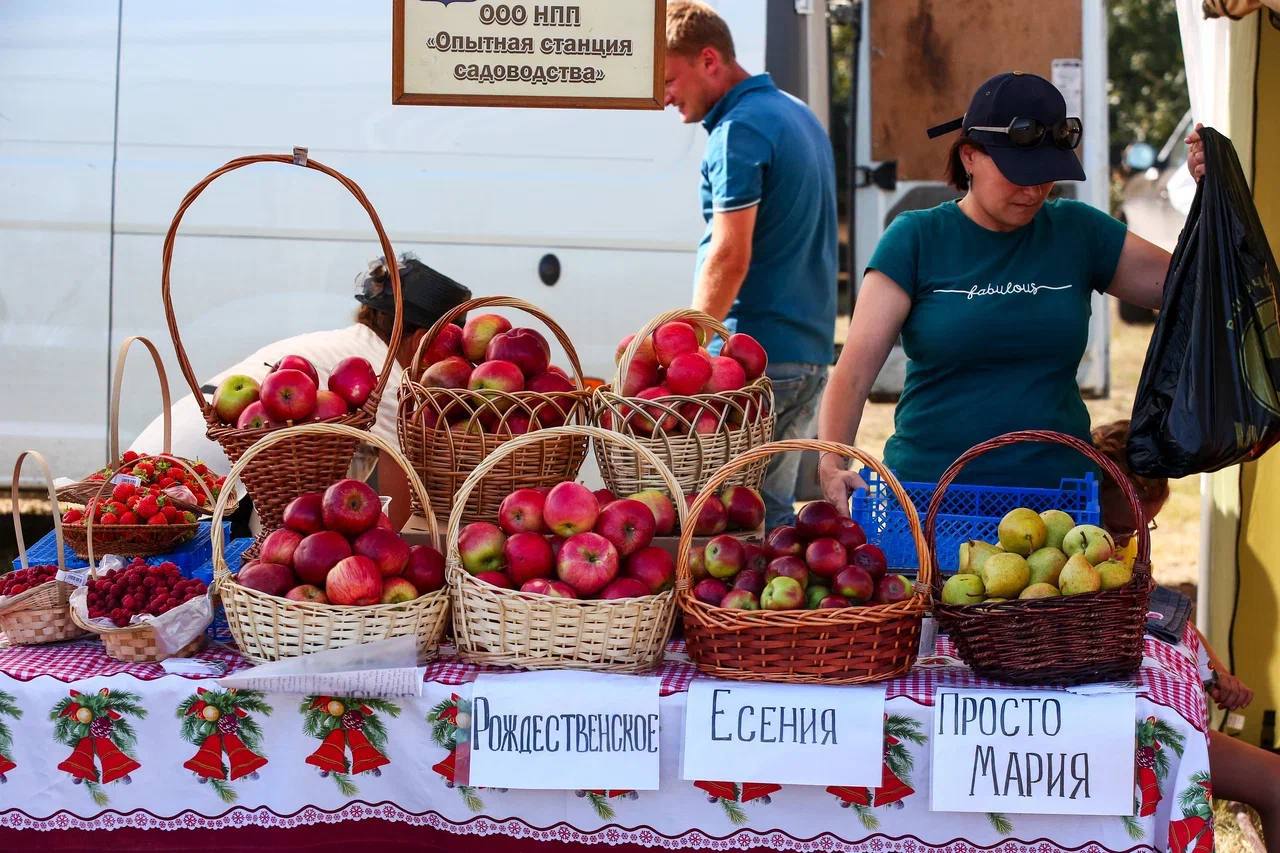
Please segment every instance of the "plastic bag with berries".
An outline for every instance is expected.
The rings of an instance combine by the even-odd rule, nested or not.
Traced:
[[[80,620],[102,631],[146,625],[154,631],[157,648],[164,654],[173,654],[199,638],[213,620],[213,606],[207,585],[198,579],[183,577],[175,563],[167,562],[154,566],[137,557],[127,564],[120,557],[109,555],[104,558],[86,583],[71,594],[70,603]]]

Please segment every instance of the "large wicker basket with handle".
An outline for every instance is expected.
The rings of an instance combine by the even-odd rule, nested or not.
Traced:
[[[584,388],[581,364],[572,343],[561,327],[541,309],[520,299],[499,296],[467,300],[439,318],[423,338],[401,387],[397,426],[403,451],[423,480],[434,506],[450,511],[459,488],[478,464],[517,434],[572,423],[585,424],[589,419],[590,395]],[[545,393],[527,390],[512,393],[429,387],[422,382],[423,357],[445,327],[472,311],[495,308],[514,308],[535,317],[553,334],[569,360],[575,390]],[[546,486],[575,478],[587,451],[588,442],[583,436],[569,434],[523,446],[519,451],[504,455],[485,480],[468,494],[462,521],[495,520],[501,499],[516,489]]]
[[[1145,513],[1131,482],[1115,463],[1081,439],[1050,431],[1018,431],[999,436],[970,448],[944,472],[931,499],[925,522],[926,536],[931,547],[935,539],[935,522],[947,488],[970,462],[992,450],[1019,443],[1042,442],[1069,446],[1101,467],[1122,489],[1137,525],[1138,546],[1130,583],[1118,589],[1058,597],[965,605],[934,605],[940,627],[950,635],[961,658],[981,675],[1010,683],[1037,685],[1066,685],[1123,678],[1138,670],[1142,659],[1142,640],[1151,585],[1150,542]],[[941,574],[934,571],[935,597],[941,601]]]
[[[87,633],[72,621],[67,600],[73,586],[57,579],[44,582],[20,594],[0,598],[0,631],[10,645],[39,645],[77,638]],[[26,548],[20,519],[18,486],[23,463],[28,456],[36,460],[44,474],[51,504],[54,524],[58,569],[65,570],[62,523],[48,463],[39,452],[28,450],[18,455],[14,468],[10,492],[15,535],[21,569],[29,568]]]
[[[447,529],[447,575],[454,602],[454,635],[460,657],[479,664],[514,666],[527,669],[562,668],[620,672],[646,671],[660,663],[675,618],[674,593],[670,590],[648,596],[610,600],[575,600],[504,589],[473,577],[461,565],[458,544],[467,497],[502,461],[502,457],[543,441],[558,441],[567,436],[626,445],[658,474],[664,492],[671,496],[683,528],[686,515],[684,501],[675,478],[652,453],[625,436],[594,427],[568,426],[543,430],[516,438],[500,447],[476,467],[460,488]]]
[[[415,636],[420,661],[434,657],[448,618],[449,596],[445,588],[402,603],[351,606],[295,601],[238,585],[225,560],[221,519],[226,509],[225,502],[235,483],[260,454],[270,454],[278,445],[296,442],[305,443],[315,437],[335,436],[357,443],[368,442],[401,466],[420,504],[433,545],[439,545],[438,525],[422,482],[398,450],[379,437],[344,424],[305,424],[273,432],[246,451],[233,467],[213,513],[212,545],[216,594],[220,595],[233,638],[245,656],[263,662],[403,636]]]
[[[381,396],[390,375],[402,333],[402,301],[400,277],[391,243],[373,206],[357,184],[336,170],[308,158],[305,149],[296,149],[294,154],[251,155],[232,160],[203,178],[184,197],[172,221],[162,249],[162,293],[167,322],[180,369],[201,408],[208,426],[207,436],[218,443],[234,463],[243,457],[251,446],[274,431],[270,428],[243,429],[220,422],[211,402],[203,394],[180,335],[171,294],[171,269],[177,233],[185,212],[214,180],[228,173],[259,163],[291,164],[327,175],[345,187],[370,217],[385,258],[395,302],[394,322],[385,360],[372,393],[357,410],[324,423],[347,425],[358,431],[367,430],[375,421]],[[278,527],[284,507],[294,495],[319,490],[345,475],[359,444],[358,437],[348,432],[301,435],[291,441],[269,445],[269,452],[256,454],[253,466],[243,470],[242,479],[265,529]]]
[[[756,465],[778,453],[806,451],[830,452],[862,462],[884,479],[907,511],[922,570],[910,598],[900,602],[831,609],[803,610],[739,610],[709,605],[693,597],[690,558],[693,530],[682,531],[677,569],[677,600],[682,612],[689,655],[702,672],[721,678],[799,683],[856,684],[886,679],[908,672],[917,656],[923,616],[929,610],[933,567],[916,512],[896,478],[880,463],[855,447],[813,440],[783,440],[751,449],[716,472],[689,511],[689,516],[696,519],[706,501],[745,467]]]
[[[640,347],[665,322],[682,321],[694,326],[704,339],[716,335],[728,339],[729,329],[708,315],[687,308],[660,313],[641,328],[622,353],[611,383],[595,391],[594,406],[597,425],[627,435],[636,445],[652,451],[675,476],[687,495],[702,491],[712,474],[735,458],[773,439],[775,417],[772,389],[769,379],[763,375],[740,390],[687,396],[669,395],[654,401],[624,396],[625,382]],[[632,450],[633,443],[596,443],[595,450],[604,483],[617,495],[628,495],[650,487],[662,487],[661,475]],[[768,459],[756,459],[735,469],[726,485],[744,485],[759,489],[763,480]]]

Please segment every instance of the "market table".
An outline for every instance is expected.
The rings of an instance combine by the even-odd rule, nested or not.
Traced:
[[[1146,657],[1138,677],[1135,818],[941,813],[929,811],[931,699],[940,687],[995,687],[958,663],[946,638],[906,676],[886,682],[886,752],[880,788],[761,785],[745,780],[688,782],[680,779],[682,720],[687,688],[699,675],[674,642],[661,669],[661,786],[659,791],[558,792],[478,789],[451,782],[457,771],[449,744],[460,699],[479,669],[447,658],[430,664],[422,697],[386,700],[241,694],[235,723],[221,723],[217,735],[201,741],[184,722],[200,718],[203,690],[221,692],[210,678],[167,674],[156,664],[125,664],[106,658],[92,639],[44,647],[0,648],[0,767],[8,784],[0,785],[0,849],[72,849],[88,840],[87,831],[120,830],[131,846],[190,850],[208,830],[210,844],[262,846],[262,829],[293,829],[269,835],[271,845],[321,847],[378,840],[425,849],[515,849],[528,840],[666,848],[890,851],[993,850],[1039,853],[1056,849],[1110,851],[1212,851],[1212,827],[1206,820],[1208,758],[1195,635],[1191,631],[1179,647],[1146,638]],[[325,739],[314,736],[315,716],[334,698],[359,711]],[[78,741],[67,733],[81,702],[114,718]],[[218,784],[200,780],[192,768],[225,759],[238,779]],[[198,655],[237,671],[249,665],[231,648],[213,645]],[[97,759],[106,784],[75,783],[76,769]],[[359,774],[324,773],[336,750]]]

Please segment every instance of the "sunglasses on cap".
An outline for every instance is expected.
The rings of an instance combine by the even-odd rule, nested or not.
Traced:
[[[1077,117],[1068,117],[1048,126],[1036,119],[1015,117],[1007,127],[975,126],[965,128],[966,131],[976,131],[1005,134],[1013,146],[1019,148],[1032,148],[1040,146],[1048,136],[1055,147],[1064,150],[1074,150],[1080,143],[1082,135],[1082,121]],[[959,119],[928,129],[928,136],[932,138],[963,128],[963,119]]]

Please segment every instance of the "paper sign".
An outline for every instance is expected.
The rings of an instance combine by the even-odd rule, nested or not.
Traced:
[[[1052,60],[1051,73],[1053,85],[1061,92],[1066,103],[1067,116],[1081,117],[1083,113],[1083,75],[1082,60],[1078,58],[1061,58]]]
[[[688,780],[730,780],[781,784],[879,786],[882,775],[884,687],[845,687],[696,680],[690,686],[687,697],[682,778]]]
[[[379,698],[409,697],[422,695],[425,669],[416,666],[417,648],[414,635],[395,638],[313,653],[263,664],[220,678],[219,683],[223,688],[256,689],[274,693],[311,694],[340,694]]]
[[[561,790],[656,790],[659,786],[659,678],[562,671],[549,671],[502,675],[480,674],[472,687],[469,785],[488,787]]]
[[[1132,816],[1136,700],[1132,691],[1090,695],[1051,691],[939,690],[935,695],[932,737],[931,808],[936,811]]]

